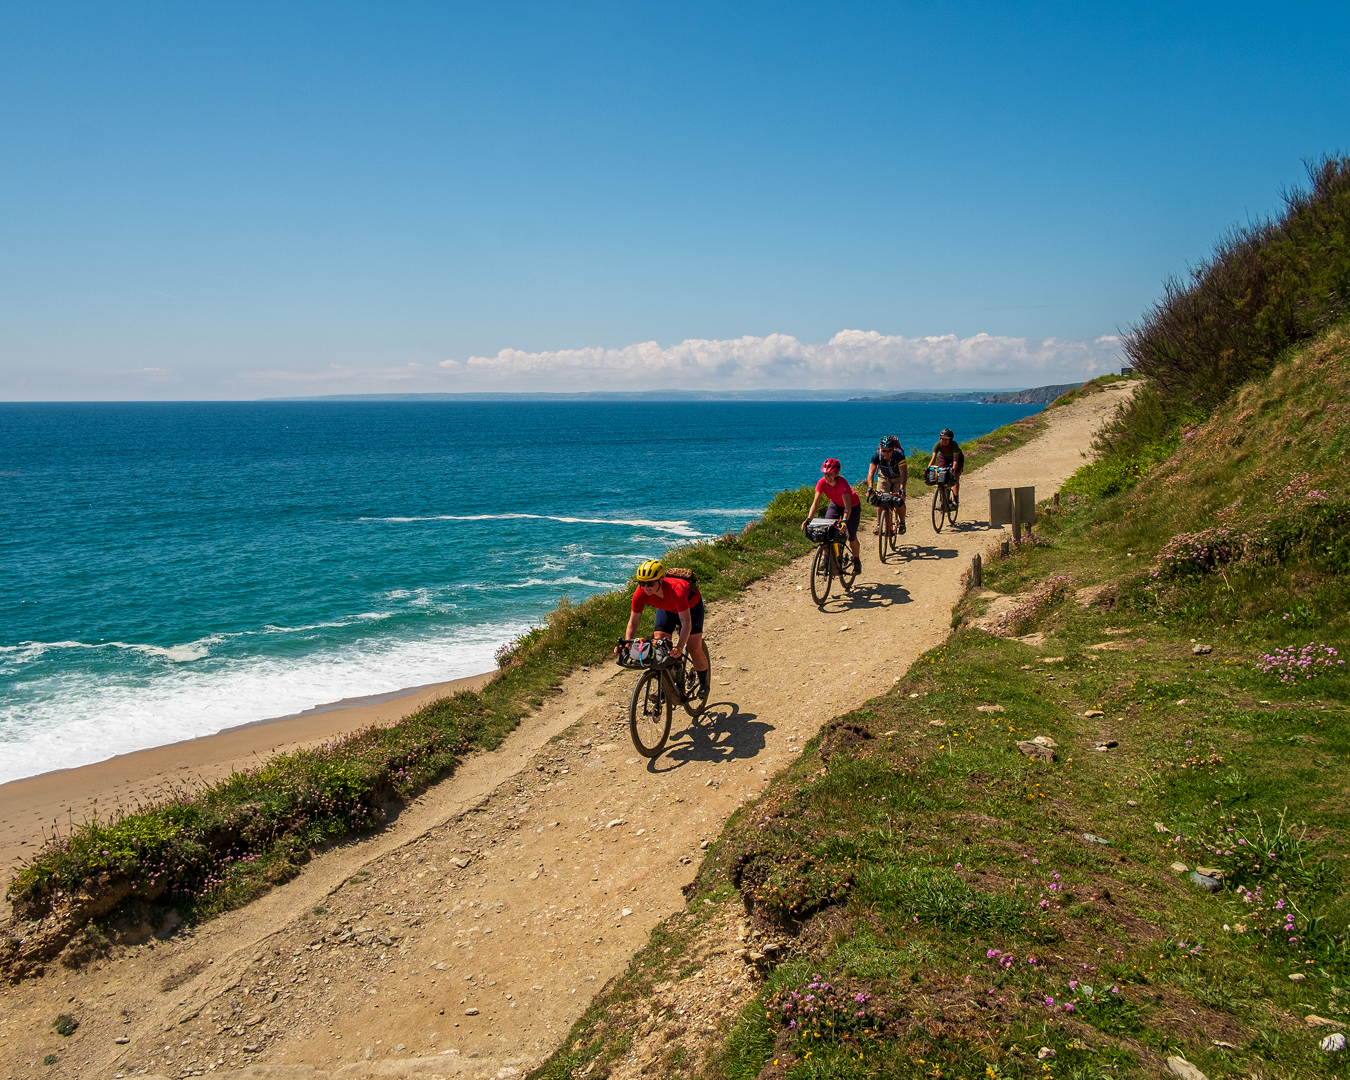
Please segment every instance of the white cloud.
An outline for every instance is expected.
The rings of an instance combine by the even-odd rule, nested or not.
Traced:
[[[274,396],[368,393],[483,392],[565,392],[646,389],[755,390],[826,389],[912,390],[917,389],[1024,387],[1082,380],[1118,368],[1121,361],[1119,338],[1110,335],[1081,341],[1055,339],[1035,340],[979,334],[964,338],[951,335],[912,338],[846,329],[823,344],[808,344],[786,334],[718,340],[690,339],[668,347],[649,341],[614,349],[596,348],[532,352],[506,348],[493,356],[423,363],[369,365],[335,363],[306,370],[267,369],[237,375],[233,385]]]
[[[805,344],[790,335],[713,340],[692,339],[664,348],[652,341],[614,349],[591,348],[530,353],[506,348],[494,356],[442,361],[441,368],[466,390],[519,386],[523,377],[534,390],[620,389],[681,387],[706,389],[835,388],[907,389],[991,385],[1029,385],[1077,381],[1111,370],[1120,364],[1120,342],[1113,334],[1086,341],[1038,340],[979,334],[961,339],[955,335],[915,338],[845,329],[823,344]]]

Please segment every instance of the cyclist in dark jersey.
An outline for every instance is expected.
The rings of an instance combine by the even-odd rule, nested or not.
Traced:
[[[903,500],[907,478],[907,462],[905,453],[897,437],[887,436],[881,439],[877,450],[871,458],[866,483],[867,490],[872,491],[874,476],[877,480],[876,488],[883,492],[898,494]],[[906,508],[903,501],[895,512],[898,518],[898,532],[903,535],[906,531]],[[880,531],[882,518],[882,508],[877,508],[877,523],[874,534]]]
[[[959,445],[955,442],[953,430],[948,427],[941,432],[939,441],[934,446],[929,465],[953,468],[952,496],[954,505],[959,503],[959,483],[964,464],[964,455]]]

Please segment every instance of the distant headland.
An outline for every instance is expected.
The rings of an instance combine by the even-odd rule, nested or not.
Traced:
[[[924,401],[969,402],[996,404],[1047,404],[1067,392],[1084,385],[1079,383],[1056,384],[1015,391],[990,391],[986,390],[964,391],[909,391],[879,396],[851,397],[846,400],[861,401],[902,401],[913,402]]]

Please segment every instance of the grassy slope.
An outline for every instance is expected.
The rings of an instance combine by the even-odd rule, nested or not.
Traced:
[[[1286,684],[1257,668],[1258,657],[1313,641],[1347,653],[1350,559],[1326,521],[1346,522],[1340,494],[1350,396],[1350,335],[1341,327],[1293,356],[1266,380],[1243,389],[1211,419],[1120,478],[1109,461],[1080,473],[1079,492],[1125,488],[1111,497],[1078,495],[1042,518],[1041,541],[986,569],[988,588],[1037,598],[1023,608],[1017,632],[1045,631],[1044,649],[964,628],[922,659],[890,693],[835,721],[757,801],[738,812],[705,858],[688,910],[661,928],[624,978],[607,988],[537,1077],[602,1076],[638,1032],[665,1024],[674,1048],[653,1075],[690,1076],[676,1018],[651,1011],[651,986],[685,977],[704,920],[724,917],[728,900],[738,899],[765,934],[790,943],[756,1000],[723,1022],[703,1076],[1155,1077],[1165,1056],[1181,1054],[1211,1076],[1350,1076],[1350,1056],[1317,1049],[1327,1033],[1350,1028],[1350,894],[1347,889],[1350,825],[1350,678],[1339,670]],[[1208,568],[1217,528],[1254,539],[1249,558]],[[1174,862],[1223,870],[1223,889],[1212,896],[1169,867]],[[1060,744],[1055,763],[1033,762],[1014,746],[1038,734]],[[1159,577],[1157,557],[1176,534],[1200,532],[1204,543],[1186,548]],[[794,994],[814,994],[817,1014],[805,1017]],[[970,595],[960,610],[973,616],[985,601]],[[1336,1022],[1311,1028],[1308,1013]]]

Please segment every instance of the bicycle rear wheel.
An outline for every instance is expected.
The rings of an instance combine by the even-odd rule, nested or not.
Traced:
[[[630,732],[635,747],[640,754],[649,758],[660,756],[668,738],[672,721],[673,703],[662,681],[660,671],[648,670],[642,674],[634,688],[630,704]]]
[[[812,564],[810,580],[812,598],[818,605],[823,605],[828,598],[832,583],[833,569],[832,561],[828,553],[827,544],[818,545]]]
[[[897,553],[899,548],[898,532],[900,521],[892,519],[892,530],[888,537],[888,544],[890,552]],[[898,512],[893,516],[898,520]]]
[[[943,485],[937,485],[934,489],[931,515],[934,531],[941,533],[945,520],[946,508],[944,496],[947,488]]]
[[[711,680],[711,659],[708,655],[709,666],[707,670],[709,690],[702,689],[691,659],[686,667],[684,690],[684,708],[690,716],[696,718],[700,716],[705,709],[710,694]],[[704,650],[707,656],[707,649],[705,645]]]
[[[947,505],[947,517],[949,524],[955,527],[957,522],[958,510],[958,505],[956,499],[948,488]]]
[[[845,544],[838,544],[836,550],[836,556],[839,576],[842,587],[847,591],[852,587],[858,572],[858,562]]]

